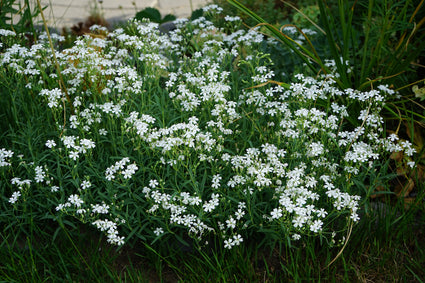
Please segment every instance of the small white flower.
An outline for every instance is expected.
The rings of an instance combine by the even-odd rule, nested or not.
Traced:
[[[81,188],[84,190],[90,187],[91,185],[90,181],[86,180],[84,180],[81,184]]]
[[[237,220],[240,220],[245,214],[245,213],[242,209],[238,209],[238,210],[235,214]]]
[[[227,239],[229,240],[224,240],[224,248],[230,249],[232,248],[234,244],[232,239]]]
[[[314,142],[310,144],[310,150],[309,154],[312,156],[318,156],[322,154],[323,154],[324,150],[324,145],[319,142]]]
[[[74,161],[78,159],[79,157],[79,152],[77,151],[71,151],[69,154],[69,158],[73,159]]]
[[[52,186],[51,188],[51,192],[57,192],[59,189],[59,187],[57,186]]]
[[[155,229],[154,232],[155,235],[158,236],[162,235],[164,232],[163,228],[159,227]]]
[[[196,206],[202,203],[202,199],[196,196],[197,197],[191,197],[190,200],[190,205],[196,205]]]
[[[109,206],[104,203],[101,205],[97,204],[93,205],[93,204],[91,205],[92,209],[93,212],[96,213],[103,214],[107,214],[109,211]]]
[[[41,166],[37,166],[36,168],[35,166],[35,173],[36,175],[34,179],[35,179],[36,183],[40,183],[43,182],[46,176],[46,174],[42,167]]]
[[[410,168],[414,168],[415,164],[416,164],[415,161],[411,161],[407,162],[407,164]]]
[[[298,234],[293,234],[292,237],[293,240],[297,240],[301,239],[301,236]]]
[[[58,211],[59,211],[64,209],[65,207],[65,205],[64,204],[60,204],[55,208],[57,212]]]
[[[275,208],[271,213],[271,218],[274,219],[278,219],[282,217],[283,216],[282,211],[281,209],[277,208]]]
[[[213,176],[212,184],[211,187],[216,189],[220,187],[220,180],[223,178],[219,175],[221,174],[217,174]]]
[[[80,199],[81,198],[77,195],[75,193],[74,195],[70,195],[68,199],[69,203],[70,203],[76,206],[76,207],[80,207],[83,202],[84,204],[84,201]]]
[[[240,245],[241,242],[243,242],[243,237],[242,239],[241,235],[237,234],[238,235],[234,235],[233,238],[233,244],[237,246]]]
[[[47,146],[45,147],[52,148],[56,146],[56,144],[54,140],[53,140],[47,140],[45,145]]]
[[[322,228],[323,222],[320,220],[315,220],[311,226],[310,225],[310,230],[315,233],[320,232],[318,231],[323,229]]]
[[[326,209],[321,208],[321,209],[316,211],[317,215],[317,216],[322,218],[326,217],[327,213],[325,210]]]
[[[133,173],[131,170],[125,170],[122,172],[124,179],[130,179],[132,177]]]
[[[157,180],[155,179],[149,181],[149,185],[152,189],[157,187],[159,184]]]
[[[151,189],[147,187],[144,187],[142,191],[142,193],[146,195],[146,197],[149,197],[149,192],[150,194]]]
[[[16,202],[21,194],[19,191],[15,191],[9,199],[9,203],[13,204],[16,203]]]
[[[232,217],[231,217],[227,220],[226,221],[227,227],[233,229],[236,227],[236,220]]]
[[[294,218],[292,222],[295,228],[300,227],[302,227],[305,222],[305,218],[301,216],[296,217],[295,220]]]

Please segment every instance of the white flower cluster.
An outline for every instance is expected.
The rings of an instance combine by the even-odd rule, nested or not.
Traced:
[[[16,36],[16,33],[15,32],[10,30],[0,29],[0,36],[6,36],[4,37],[11,36]]]
[[[64,95],[60,89],[56,88],[52,89],[53,90],[44,89],[40,91],[39,95],[46,97],[48,101],[48,106],[51,108],[58,108],[62,107],[62,100],[64,99]]]
[[[10,150],[5,150],[7,149],[3,148],[1,149],[0,150],[0,167],[11,166],[10,160],[12,157],[14,153],[14,152]]]
[[[76,194],[73,194],[68,197],[67,202],[59,204],[60,205],[56,206],[56,211],[66,210],[66,208],[75,207],[73,208],[79,209],[78,211],[79,213],[77,214],[80,214],[87,211],[84,210],[86,209],[81,209],[82,204],[84,204],[84,202],[80,197],[80,196]]]
[[[202,203],[201,197],[193,196],[186,192],[171,195],[165,193],[161,193],[157,190],[155,190],[156,186],[156,180],[150,183],[150,187],[145,187],[143,190],[145,196],[148,200],[152,200],[153,204],[147,213],[154,214],[159,212],[157,211],[165,212],[170,215],[169,218],[169,224],[171,224],[186,227],[190,235],[195,236],[200,239],[205,232],[212,231],[214,229],[208,226],[197,216],[188,212],[188,206],[195,207],[200,206]],[[213,199],[217,197],[214,195]]]
[[[21,196],[21,192],[20,191],[16,191],[14,192],[13,192],[11,197],[9,199],[9,203],[13,204],[17,202],[18,198]]]
[[[139,113],[133,110],[127,118],[125,118],[125,121],[130,124],[132,129],[136,132],[138,136],[144,140],[148,141],[148,136],[151,131],[150,129],[150,125],[154,123],[155,119],[153,117],[143,114],[140,119],[139,117]]]
[[[6,66],[13,69],[16,73],[28,76],[30,78],[40,75],[40,71],[39,66],[37,61],[42,60],[43,56],[41,53],[44,53],[44,45],[40,44],[36,44],[32,45],[29,49],[18,44],[14,44],[14,45],[6,49],[6,51],[1,58],[0,65]]]
[[[144,215],[150,221],[158,221],[149,234],[158,237],[175,228],[185,229],[189,235],[199,239],[211,232],[222,237],[227,250],[244,242],[242,231],[250,225],[284,231],[296,241],[306,234],[327,232],[329,215],[349,215],[351,221],[358,221],[359,197],[354,193],[352,180],[364,167],[378,161],[384,152],[403,152],[410,157],[416,152],[412,144],[393,135],[383,139],[383,120],[379,113],[387,96],[394,92],[386,86],[364,92],[351,89],[339,90],[331,74],[314,78],[298,74],[289,86],[267,84],[275,75],[269,56],[258,51],[265,37],[255,29],[235,31],[227,34],[204,17],[191,22],[183,19],[176,20],[177,29],[166,35],[159,35],[158,24],[133,21],[127,29],[118,29],[110,33],[96,26],[93,31],[109,35],[105,38],[81,37],[73,47],[57,53],[75,110],[68,118],[66,127],[60,137],[66,156],[75,161],[83,154],[103,150],[102,139],[119,137],[126,142],[121,150],[127,154],[104,171],[106,181],[131,179],[141,165],[147,176],[161,176],[162,180],[151,179],[143,189],[144,199],[137,198],[147,208]],[[122,208],[114,205],[116,200],[103,199],[97,194],[98,180],[84,172],[84,177],[78,176],[77,188],[80,195],[63,186],[60,192],[67,193],[66,202],[55,206],[58,212],[68,213],[92,224],[107,234],[108,242],[119,245],[124,244],[124,237],[118,235],[118,220],[98,219],[93,217],[116,217]],[[14,44],[0,55],[1,65],[27,77],[29,84],[42,84],[40,69],[54,69],[51,61],[43,59],[52,54],[40,44],[29,48]],[[36,166],[34,180],[11,179],[19,188],[8,200],[15,204],[24,188],[34,183],[50,183],[47,167]],[[39,94],[47,99],[47,106],[53,113],[63,105],[64,94],[56,86],[42,86]],[[0,167],[9,166],[13,151],[0,149]],[[352,125],[346,122],[353,103],[361,107]],[[146,155],[146,164],[129,163],[132,154]],[[55,140],[51,139],[44,144],[56,154],[61,154]],[[208,13],[220,13],[222,8],[212,5],[203,9]],[[226,17],[227,24],[239,23],[238,17]],[[193,53],[187,46],[190,41],[199,43]],[[150,90],[160,87],[163,93],[153,95]],[[297,30],[286,27],[283,32],[298,34]],[[51,192],[59,191],[59,187],[51,185]],[[330,68],[336,62],[326,61]],[[156,112],[156,107],[169,107]],[[0,35],[10,35],[1,29]],[[51,73],[48,77],[55,78],[57,74]]]
[[[120,237],[117,230],[117,225],[116,223],[106,219],[107,220],[99,220],[101,219],[94,221],[92,224],[98,229],[101,231],[106,231],[107,233],[107,241],[112,244],[119,245],[123,245],[124,243],[124,237]]]
[[[16,177],[11,179],[11,183],[12,185],[16,185],[18,187],[18,191],[13,192],[11,197],[9,199],[9,203],[13,204],[17,202],[18,199],[21,195],[21,191],[30,187],[32,181],[28,179],[22,180],[20,178]]]
[[[107,205],[104,203],[100,204],[91,204],[92,211],[93,213],[104,214],[108,214],[109,212],[109,205]]]
[[[202,8],[202,9],[204,13],[219,14],[223,11],[223,8],[222,8],[215,4],[211,4],[211,5],[206,6]]]
[[[138,167],[135,163],[131,164],[127,164],[131,161],[128,157],[126,157],[118,161],[113,165],[107,168],[105,172],[105,178],[109,181],[114,180],[118,173],[119,174],[125,179],[130,179],[135,173],[138,169]]]
[[[80,139],[79,137],[73,136],[64,136],[60,138],[62,139],[61,140],[64,145],[69,152],[69,158],[74,160],[74,161],[78,159],[80,157],[80,153],[85,154],[95,147],[95,143],[90,139],[84,139],[86,138]]]
[[[44,181],[46,177],[47,176],[45,171],[42,166],[36,166],[35,169],[35,178],[34,178],[36,183],[40,183]]]
[[[203,210],[208,213],[213,211],[219,204],[219,199],[220,195],[218,194],[213,193],[211,196],[211,200],[208,201],[203,204]]]

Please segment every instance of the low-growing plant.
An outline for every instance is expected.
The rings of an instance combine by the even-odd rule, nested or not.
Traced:
[[[85,223],[90,223],[108,235],[109,242],[120,245],[134,236],[151,243],[175,236],[185,243],[188,235],[201,247],[210,234],[223,238],[224,247],[230,249],[256,233],[263,233],[266,239],[281,239],[288,243],[316,233],[331,246],[338,232],[345,230],[358,220],[359,197],[354,185],[357,176],[372,168],[382,152],[405,151],[408,157],[415,151],[407,141],[398,142],[398,137],[383,138],[382,118],[378,115],[387,96],[394,92],[384,86],[366,93],[351,89],[339,90],[332,74],[314,78],[297,75],[294,82],[281,85],[265,85],[274,75],[267,55],[254,51],[264,36],[253,31],[224,34],[210,22],[201,18],[190,23],[179,22],[177,30],[168,37],[159,35],[154,24],[136,22],[110,33],[107,38],[85,37],[75,42],[75,46],[57,53],[74,109],[74,114],[64,101],[64,94],[57,84],[55,71],[51,62],[43,60],[51,51],[40,43],[29,48],[13,45],[2,55],[3,72],[14,72],[18,79],[27,81],[26,88],[35,95],[33,107],[40,107],[50,114],[49,127],[58,131],[48,136],[41,133],[40,140],[45,139],[45,149],[38,160],[25,155],[22,162],[13,157],[13,151],[2,149],[2,158],[5,171],[4,195],[10,194],[8,203],[17,209],[27,206],[41,194],[50,201],[40,203],[39,210],[55,211],[54,218],[69,216]],[[199,36],[197,51],[186,50],[184,43],[188,26],[193,28],[192,36]],[[359,127],[349,128],[345,122],[353,104],[360,105],[362,110],[354,116],[359,120]],[[341,96],[349,103],[343,106],[337,102]],[[3,31],[3,37],[12,33]]]
[[[148,19],[152,22],[158,23],[160,24],[166,22],[175,20],[176,18],[174,15],[168,14],[163,17],[161,17],[161,15],[159,11],[155,8],[148,7],[136,13],[135,18],[136,19],[140,21],[144,19]]]
[[[406,166],[415,167],[412,143],[392,134],[386,137],[381,112],[388,98],[394,96],[394,91],[384,84],[368,91],[339,88],[336,74],[331,72],[313,77],[302,74],[284,78],[284,83],[276,83],[271,56],[258,51],[265,37],[255,30],[239,30],[240,18],[224,16],[226,27],[215,26],[213,16],[223,11],[217,5],[204,7],[205,16],[192,21],[181,19],[175,21],[176,29],[167,34],[160,34],[157,23],[134,20],[110,33],[105,27],[93,26],[90,34],[80,37],[71,48],[53,51],[45,33],[39,36],[38,43],[30,46],[16,40],[16,32],[0,29],[2,43],[0,57],[0,84],[4,91],[0,101],[3,106],[0,141],[1,207],[0,222],[3,230],[21,240],[22,235],[33,235],[40,225],[55,232],[53,238],[64,232],[87,272],[96,276],[85,256],[67,233],[69,227],[88,227],[97,229],[113,245],[143,246],[161,256],[165,242],[170,249],[190,253],[195,250],[206,259],[212,253],[217,259],[229,253],[238,259],[243,246],[257,240],[258,247],[302,250],[307,244],[310,260],[315,251],[313,243],[328,248],[344,249],[365,208],[364,201],[376,187],[388,182],[385,159],[391,152],[401,152]],[[216,274],[223,272],[220,265],[206,261],[205,266],[216,266]],[[64,37],[52,35],[53,40],[61,41]],[[57,57],[60,73],[56,67],[53,57]],[[322,267],[334,261],[328,257]],[[246,270],[248,265],[234,267]],[[60,74],[65,84],[58,83]]]

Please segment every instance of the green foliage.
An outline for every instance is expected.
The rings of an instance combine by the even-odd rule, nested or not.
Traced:
[[[203,11],[201,7],[200,9],[194,10],[191,15],[190,20],[192,21],[197,19],[203,16]]]
[[[148,19],[152,22],[158,23],[162,23],[175,20],[176,18],[175,16],[170,14],[166,15],[162,19],[160,12],[155,8],[148,7],[136,13],[135,18],[140,21],[144,19]]]
[[[0,3],[0,28],[7,29],[12,29],[18,33],[22,33],[30,31],[33,34],[35,34],[34,23],[34,19],[41,13],[35,1],[31,2],[28,0],[23,1],[11,0],[1,0]]]
[[[344,1],[332,2],[328,5],[326,1],[319,1],[321,33],[326,36],[326,43],[319,46],[310,45],[306,47],[296,44],[292,39],[277,29],[248,7],[237,1],[229,0],[228,2],[251,17],[258,24],[265,25],[269,32],[297,54],[314,73],[322,72],[329,73],[330,69],[323,63],[325,59],[332,59],[335,63],[336,69],[340,77],[337,83],[343,88],[370,89],[378,82],[403,86],[412,81],[418,80],[415,70],[411,64],[416,62],[423,51],[425,46],[425,40],[423,10],[423,1],[414,5],[409,1],[364,1],[354,2]],[[322,47],[330,51],[321,55]]]
[[[293,13],[291,24],[292,24],[299,27],[315,29],[313,23],[317,23],[319,18],[320,11],[318,5],[311,5],[300,8],[294,15]]]
[[[292,13],[292,11],[286,7],[283,3],[279,1],[269,0],[262,0],[258,1],[252,0],[245,0],[240,2],[251,10],[256,11],[260,17],[264,18],[272,24],[282,24],[282,22],[288,22]],[[215,0],[214,2],[221,6],[226,12],[226,14],[240,16],[249,26],[253,26],[257,23],[254,21],[245,14],[242,13],[236,9],[225,0]],[[301,5],[307,1],[298,1],[298,4]]]

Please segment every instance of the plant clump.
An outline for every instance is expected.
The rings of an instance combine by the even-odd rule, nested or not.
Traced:
[[[1,30],[0,60],[2,77],[9,76],[17,83],[25,83],[25,91],[9,97],[10,115],[19,119],[21,111],[35,111],[43,117],[34,146],[29,147],[12,134],[2,137],[8,146],[0,150],[2,208],[15,216],[30,210],[41,218],[47,214],[56,221],[76,221],[89,224],[105,234],[111,244],[121,245],[136,239],[152,244],[173,239],[185,242],[189,237],[199,247],[207,246],[213,237],[228,250],[260,235],[270,240],[295,244],[310,237],[320,237],[330,246],[336,245],[349,227],[360,220],[362,190],[357,185],[359,180],[382,165],[382,158],[393,152],[403,152],[407,160],[416,153],[411,143],[393,134],[386,137],[380,112],[388,99],[397,94],[387,86],[382,85],[368,91],[340,88],[336,83],[337,73],[313,77],[301,73],[289,78],[275,73],[270,55],[261,52],[259,46],[265,42],[263,35],[255,30],[239,30],[239,18],[226,17],[227,29],[215,26],[212,15],[223,12],[214,4],[203,9],[208,16],[191,21],[176,19],[176,29],[165,35],[158,32],[158,24],[135,20],[111,32],[102,27],[91,26],[92,33],[107,34],[101,37],[86,35],[79,38],[71,48],[54,51],[66,85],[58,84],[58,76],[45,35],[40,35],[37,44],[28,47],[14,42],[12,31]],[[64,89],[68,92],[73,109],[68,104]],[[24,104],[30,96],[32,105]],[[20,127],[27,125],[27,121],[21,121]],[[274,78],[286,83],[277,83]]]

